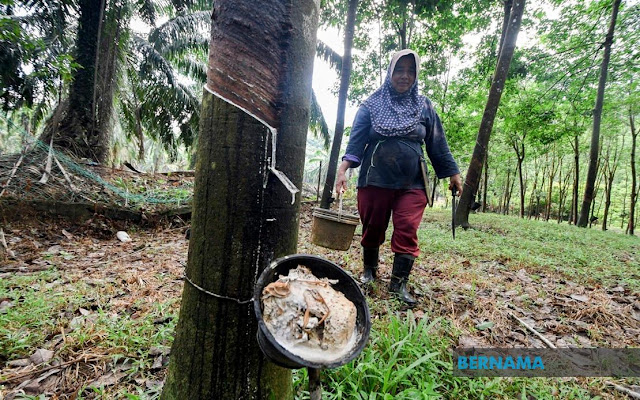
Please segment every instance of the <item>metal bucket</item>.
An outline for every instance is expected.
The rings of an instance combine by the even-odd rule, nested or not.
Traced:
[[[291,369],[296,369],[305,367],[312,368],[336,368],[349,362],[359,355],[367,343],[371,326],[370,315],[365,297],[355,280],[336,264],[318,256],[303,254],[296,254],[281,258],[275,261],[262,272],[255,286],[253,300],[254,310],[258,323],[257,340],[262,351],[269,360],[280,366]],[[344,294],[347,299],[354,303],[357,311],[356,322],[356,329],[357,341],[349,353],[343,357],[330,363],[311,362],[291,353],[280,345],[272,335],[263,321],[261,299],[263,289],[269,284],[279,279],[279,275],[288,275],[289,270],[297,268],[301,264],[310,269],[316,277],[321,278],[337,279],[338,283],[331,286],[336,290]]]
[[[311,242],[322,247],[338,250],[348,250],[351,244],[355,230],[359,222],[359,217],[354,215],[343,213],[321,208],[314,208],[312,213],[313,219],[311,237]]]

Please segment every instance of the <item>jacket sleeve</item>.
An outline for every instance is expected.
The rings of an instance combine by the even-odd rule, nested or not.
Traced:
[[[345,154],[341,159],[353,162],[350,167],[354,168],[358,167],[361,163],[365,148],[368,142],[371,125],[371,119],[369,110],[364,106],[360,106],[357,112],[352,126],[348,145]]]
[[[426,129],[425,144],[426,150],[429,158],[439,179],[449,177],[460,173],[458,166],[453,157],[450,151],[440,119],[431,103],[428,99],[423,110],[423,115]]]

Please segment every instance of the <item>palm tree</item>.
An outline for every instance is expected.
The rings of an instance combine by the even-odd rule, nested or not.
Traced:
[[[175,156],[178,143],[183,143],[188,147],[192,145],[197,134],[200,111],[200,96],[197,94],[206,80],[206,60],[208,41],[205,33],[209,23],[209,13],[205,11],[197,11],[192,13],[176,16],[158,27],[151,30],[147,38],[135,34],[131,36],[123,83],[120,87],[119,100],[122,122],[129,138],[135,138],[139,145],[138,159],[144,159],[144,137],[148,136],[163,143],[170,155]]]
[[[175,151],[178,142],[190,145],[193,141],[198,123],[199,102],[196,89],[190,87],[188,78],[198,82],[192,86],[201,86],[205,78],[208,14],[204,11],[187,12],[192,7],[210,7],[205,3],[177,1],[161,6],[151,1],[117,3],[109,1],[83,0],[48,1],[40,2],[17,0],[7,6],[2,6],[2,11],[11,17],[2,21],[24,34],[20,37],[0,36],[0,58],[8,66],[0,75],[6,89],[0,92],[0,100],[4,110],[17,110],[23,107],[34,107],[35,125],[55,106],[55,111],[49,120],[41,138],[46,140],[55,135],[54,143],[80,156],[102,161],[106,160],[114,113],[121,113],[125,130],[139,139],[143,133],[163,142],[166,148]],[[153,27],[148,35],[140,36],[129,30],[128,20],[135,15]],[[159,12],[170,20],[156,28]],[[31,74],[24,73],[25,67],[34,69]],[[14,16],[16,8],[23,16]]]
[[[180,143],[188,147],[195,143],[199,121],[201,87],[206,81],[210,16],[210,3],[202,1],[172,0],[169,4],[151,0],[128,2],[119,7],[106,0],[101,1],[77,0],[51,1],[15,0],[9,5],[2,5],[0,9],[10,17],[0,22],[18,28],[23,37],[0,36],[0,59],[7,67],[0,74],[5,89],[0,94],[0,103],[5,111],[33,108],[31,125],[37,127],[52,110],[56,110],[49,119],[42,139],[48,141],[55,131],[65,131],[54,142],[80,156],[94,159],[107,157],[114,124],[120,124],[127,139],[138,143],[138,159],[143,159],[145,138],[160,142],[173,159]],[[74,44],[74,39],[92,37],[96,42],[101,35],[100,56],[104,61],[106,52],[110,67],[89,73],[97,56],[84,55],[84,62],[76,62],[72,54],[79,48],[85,49],[92,46]],[[310,130],[329,146],[329,131],[317,100],[312,95]],[[96,143],[101,143],[100,158],[84,133],[78,137],[73,126],[82,125],[80,119],[91,128]],[[135,16],[152,28],[147,34],[139,34],[130,30],[128,21]],[[76,105],[80,102],[89,115],[84,119],[67,115],[71,97]],[[96,27],[102,23],[102,32],[86,32],[90,23],[81,24],[82,14],[86,20],[92,12]],[[105,83],[102,87],[87,83],[95,80]],[[33,66],[33,72],[25,74],[25,67]],[[157,20],[168,17],[167,21],[158,26]],[[90,92],[78,95],[79,87]],[[16,7],[24,16],[14,16]],[[85,78],[84,84],[79,84],[78,78]],[[85,107],[100,102],[99,107],[93,106]],[[96,12],[101,9],[102,19]]]

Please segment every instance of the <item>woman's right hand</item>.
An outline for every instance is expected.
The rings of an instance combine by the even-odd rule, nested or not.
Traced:
[[[347,185],[346,183],[347,181],[345,172],[339,171],[338,171],[336,179],[336,187],[335,185],[336,195],[338,196],[347,189]]]
[[[344,160],[339,166],[337,173],[336,180],[335,191],[336,189],[336,196],[338,196],[342,193],[347,190],[347,185],[346,170],[351,166],[351,161]]]

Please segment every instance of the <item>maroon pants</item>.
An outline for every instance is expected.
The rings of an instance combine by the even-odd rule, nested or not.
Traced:
[[[358,210],[363,226],[363,231],[361,243],[362,247],[379,247],[384,241],[390,217],[393,217],[393,232],[391,240],[391,248],[394,253],[410,254],[416,257],[419,255],[417,232],[420,223],[427,203],[424,189],[389,189],[371,186],[358,188],[357,196]]]

